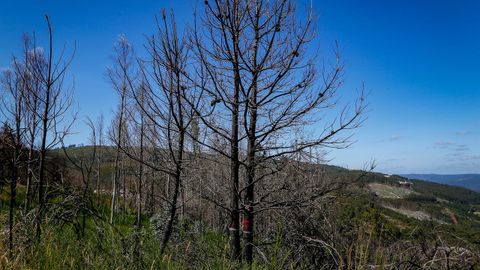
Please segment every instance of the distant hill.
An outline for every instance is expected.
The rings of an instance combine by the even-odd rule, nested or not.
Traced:
[[[296,184],[296,177],[311,176],[306,183],[319,182],[313,186],[320,196],[312,207],[306,206],[300,211],[283,212],[279,224],[286,223],[289,231],[306,233],[306,245],[317,239],[328,239],[343,249],[347,263],[351,255],[354,261],[359,252],[365,252],[360,256],[375,257],[367,268],[375,267],[388,258],[399,258],[391,267],[402,265],[406,253],[417,261],[419,257],[428,264],[437,253],[442,257],[446,250],[457,256],[455,261],[470,262],[469,257],[480,253],[480,192],[457,185],[470,181],[479,185],[480,175],[429,175],[413,174],[401,176],[374,172],[366,173],[359,170],[351,170],[336,166],[300,162],[294,166],[295,170],[267,179],[274,186],[276,180],[283,184],[284,194],[301,189],[300,183]],[[223,212],[205,200],[201,200],[196,186],[198,178],[187,178],[189,199],[185,216],[187,221],[177,229],[179,237],[175,237],[176,250],[213,251],[209,257],[215,258],[213,254],[222,254],[228,237],[223,237],[224,223],[217,221]],[[111,184],[116,149],[110,145],[95,149],[101,156],[99,187],[96,186],[96,172],[91,176],[92,187],[100,192],[92,192],[92,198],[97,198],[99,218],[108,220],[111,194]],[[85,252],[99,252],[97,246],[103,250],[125,251],[124,236],[114,235],[110,227],[97,226],[112,226],[105,222],[95,222],[89,218],[87,223],[98,227],[89,230],[82,243],[89,251],[81,251],[92,258],[96,256]],[[158,246],[158,233],[154,233],[159,227],[163,201],[152,199],[155,214],[152,218],[147,211],[143,214],[145,219],[142,237],[145,252],[154,252],[150,247]],[[127,192],[120,195],[126,205],[125,217],[117,220],[116,226],[125,232],[131,227],[136,197]],[[92,158],[94,148],[90,146],[72,146],[65,149],[69,157],[77,163]],[[76,227],[58,226],[53,235],[58,236],[62,246],[58,250],[69,250],[71,243],[77,243],[78,238],[68,243],[63,239],[74,239],[74,231],[63,231],[65,227],[77,231]],[[163,198],[168,183],[161,173],[147,175],[155,186],[154,198]],[[127,176],[119,183],[131,189],[137,186],[128,183],[128,179],[136,177],[138,167],[127,159],[123,166]],[[77,168],[67,162],[66,180],[75,185],[83,185]],[[5,188],[0,193],[0,220],[6,220],[8,216],[9,197]],[[216,174],[202,173],[207,171],[201,170],[201,185],[209,186],[222,182],[215,178]],[[195,219],[201,210],[203,219],[218,225],[205,224],[198,227]],[[66,154],[61,148],[48,153],[60,160]],[[259,220],[266,226],[270,218],[265,211]],[[26,188],[20,184],[18,190],[20,199],[25,196]],[[229,170],[221,162],[211,169]],[[323,250],[314,245],[313,255],[322,254]],[[104,230],[108,233],[109,242],[98,241],[105,238]],[[70,261],[73,253],[60,254]],[[63,202],[62,191],[54,201]],[[206,152],[204,161],[214,160],[215,156],[209,157]],[[188,253],[185,257],[192,258],[197,253]],[[182,240],[181,235],[188,235],[188,241]],[[456,269],[477,269],[466,267],[452,267]],[[125,259],[122,251],[118,258]],[[402,185],[407,179],[410,185]],[[294,241],[302,241],[295,235]],[[117,256],[115,251],[108,256]],[[431,269],[445,269],[440,266]],[[185,249],[180,245],[188,244]]]
[[[442,238],[448,238],[450,233],[457,238],[466,239],[470,243],[480,245],[480,192],[460,186],[456,186],[441,178],[436,182],[434,177],[424,178],[425,175],[389,175],[378,172],[365,173],[358,170],[351,170],[336,166],[302,163],[296,169],[308,174],[319,168],[322,174],[318,180],[324,182],[326,189],[338,187],[334,183],[343,183],[347,185],[339,185],[339,190],[334,190],[323,198],[328,204],[327,212],[332,214],[331,220],[343,225],[341,233],[351,238],[350,230],[356,226],[364,226],[365,222],[374,222],[383,229],[382,235],[388,235],[395,241],[406,241],[411,244],[412,237],[418,237],[417,233],[432,232],[432,227],[442,226]],[[114,163],[115,147],[105,146],[96,150],[101,153],[102,161],[100,168],[100,187],[106,195],[108,201]],[[93,148],[88,146],[66,148],[71,159],[87,159],[92,153]],[[456,182],[476,178],[455,176]],[[406,187],[398,184],[406,180],[411,181],[412,186]],[[213,180],[207,176],[201,180],[204,185]],[[160,191],[165,181],[158,181]],[[58,150],[56,154],[63,155],[63,151]],[[129,164],[134,164],[126,162],[127,174]],[[2,203],[0,197],[0,211]],[[318,192],[322,191],[321,185]],[[273,177],[270,181],[276,181]]]
[[[449,185],[458,186],[470,189],[475,191],[480,192],[480,174],[455,174],[451,175],[429,174],[404,174],[400,176],[402,176],[411,179],[417,179],[429,181]]]

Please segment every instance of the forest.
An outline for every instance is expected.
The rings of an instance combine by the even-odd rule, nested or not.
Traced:
[[[283,0],[268,1],[205,0],[185,29],[178,27],[173,11],[164,10],[154,18],[156,30],[146,36],[143,46],[134,47],[124,35],[113,41],[111,63],[105,70],[105,76],[118,100],[113,120],[106,124],[103,114],[94,119],[78,115],[71,64],[75,59],[75,47],[67,48],[56,43],[54,21],[46,14],[47,44],[37,44],[36,35],[21,36],[21,53],[12,57],[10,67],[2,71],[0,79],[1,114],[0,143],[0,268],[5,269],[478,269],[480,265],[480,195],[474,191],[421,181],[413,181],[413,188],[404,192],[409,196],[394,198],[384,197],[373,189],[389,186],[395,191],[402,177],[374,173],[375,161],[367,161],[364,170],[350,170],[328,165],[328,152],[349,147],[354,141],[354,131],[367,120],[367,96],[361,83],[357,89],[343,89],[344,64],[339,46],[335,44],[327,59],[315,48],[318,37],[314,9],[300,19],[295,1]],[[77,122],[87,123],[89,136],[85,145],[67,144],[73,128]],[[410,216],[411,212],[424,214],[417,218]]]

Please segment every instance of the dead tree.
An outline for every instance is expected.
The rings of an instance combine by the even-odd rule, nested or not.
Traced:
[[[104,120],[103,113],[102,113],[97,120],[96,127],[98,149],[97,152],[97,165],[96,174],[97,172],[96,179],[96,187],[95,187],[97,195],[97,206],[101,205],[100,204],[100,198],[101,192],[100,192],[101,170],[101,166],[103,155],[103,151],[105,150],[101,148],[104,146]]]
[[[230,226],[229,224],[231,256],[233,260],[240,260],[241,256],[240,229],[239,187],[240,171],[239,146],[241,138],[239,129],[241,113],[241,107],[244,101],[241,96],[242,88],[239,44],[241,35],[241,29],[245,19],[245,8],[246,2],[238,1],[215,1],[212,5],[205,0],[205,14],[201,25],[197,25],[196,19],[193,35],[193,40],[196,56],[202,67],[198,70],[203,72],[197,75],[202,80],[196,84],[212,98],[211,106],[216,108],[215,118],[224,119],[223,114],[230,115],[230,119],[225,119],[231,126],[221,126],[215,125],[202,114],[202,123],[212,132],[224,139],[229,141],[230,146],[229,153],[212,145],[204,145],[216,152],[230,159],[230,206],[227,208],[230,214]]]
[[[27,88],[24,93],[25,107],[24,105],[25,131],[25,141],[28,148],[26,172],[27,175],[26,190],[24,206],[25,211],[29,211],[32,198],[32,188],[35,195],[35,189],[33,189],[33,182],[36,172],[35,168],[36,158],[34,154],[35,146],[37,139],[37,135],[39,131],[39,119],[38,114],[40,101],[39,98],[43,86],[41,80],[35,76],[34,77],[32,72],[37,48],[32,48],[31,40],[28,36],[24,36],[24,43],[25,71],[23,76],[24,83]]]
[[[49,33],[49,41],[48,52],[44,52],[43,49],[37,48],[35,38],[31,41],[26,35],[24,39],[23,59],[14,59],[13,70],[8,79],[9,89],[15,101],[12,112],[15,112],[15,118],[16,142],[20,143],[22,135],[28,130],[27,140],[29,149],[27,165],[27,190],[25,206],[28,211],[30,201],[31,183],[33,176],[33,167],[32,169],[34,147],[37,134],[41,130],[40,146],[39,150],[40,156],[38,172],[38,209],[36,217],[36,234],[39,239],[41,231],[41,223],[45,205],[44,191],[45,181],[45,162],[47,151],[59,143],[67,133],[69,128],[75,119],[75,115],[68,119],[67,115],[72,103],[72,96],[65,91],[63,84],[67,69],[73,58],[73,53],[71,58],[65,59],[65,49],[60,53],[60,57],[54,61],[53,40],[52,28],[47,15],[46,20]],[[17,178],[11,183],[12,207],[15,200]],[[21,146],[17,145],[15,152],[18,156]],[[19,172],[17,168],[14,173],[18,179]]]
[[[25,63],[19,59],[13,58],[11,69],[4,71],[1,75],[0,81],[2,93],[2,97],[3,105],[0,111],[6,118],[8,122],[5,123],[14,127],[8,134],[12,137],[7,140],[11,143],[10,148],[13,149],[13,153],[11,163],[12,167],[11,171],[12,171],[11,179],[9,179],[10,185],[9,216],[8,220],[9,228],[8,232],[9,236],[9,254],[13,256],[13,230],[16,200],[16,190],[20,175],[21,158],[20,158],[22,147],[22,138],[24,130],[25,94],[27,90],[26,83],[28,81],[24,80],[25,68]]]
[[[146,137],[151,136],[155,137],[154,133],[147,127],[148,123],[145,113],[142,109],[146,104],[145,100],[146,96],[145,92],[147,87],[144,82],[140,82],[137,86],[133,80],[131,80],[129,86],[136,88],[128,92],[129,99],[135,99],[132,105],[127,107],[125,111],[125,131],[130,135],[124,139],[124,146],[120,148],[120,149],[132,156],[135,156],[138,160],[134,160],[139,169],[134,173],[136,178],[135,187],[135,199],[136,217],[135,224],[139,231],[141,227],[142,203],[142,188],[145,176],[145,164],[150,151],[146,151],[146,144],[150,142]]]
[[[37,113],[39,100],[38,99],[41,83],[38,79],[35,79],[32,72],[33,66],[33,62],[36,49],[32,47],[31,39],[28,35],[24,35],[22,39],[23,45],[22,58],[13,57],[11,68],[2,74],[2,79],[3,89],[6,94],[4,98],[5,112],[9,115],[5,117],[11,120],[16,131],[16,142],[23,141],[28,148],[26,172],[27,178],[27,189],[24,206],[27,211],[29,208],[31,183],[33,175],[33,171],[32,164],[34,160],[33,154],[34,150],[34,146],[38,129],[38,120]],[[7,100],[11,104],[5,104]]]
[[[185,200],[182,193],[182,204],[178,205],[179,194],[184,192],[185,179],[184,175],[187,161],[186,152],[186,142],[190,128],[196,120],[196,114],[202,94],[197,92],[188,79],[190,70],[188,68],[190,52],[185,38],[178,35],[176,22],[173,13],[167,18],[166,12],[163,10],[162,20],[157,23],[158,33],[149,40],[149,53],[152,60],[151,72],[147,73],[144,68],[142,73],[147,77],[150,73],[147,91],[147,106],[144,107],[146,115],[160,131],[164,134],[167,146],[167,154],[171,165],[165,172],[172,177],[174,186],[169,197],[169,218],[162,241],[161,253],[164,252],[172,233],[178,207],[184,207]],[[164,104],[163,108],[154,104]]]
[[[226,1],[216,0],[211,3],[205,0],[205,13],[201,26],[196,25],[194,33],[195,48],[199,61],[205,70],[207,84],[197,83],[216,99],[211,104],[219,104],[215,109],[217,115],[228,111],[231,116],[231,130],[212,125],[207,118],[203,118],[203,123],[214,132],[225,138],[230,138],[231,178],[231,205],[229,210],[232,214],[232,258],[239,258],[240,242],[238,234],[240,218],[238,214],[243,212],[243,229],[245,238],[244,257],[248,264],[253,262],[254,218],[256,212],[275,207],[285,207],[297,203],[299,198],[285,198],[281,200],[269,201],[275,189],[266,190],[257,198],[257,186],[279,171],[282,167],[278,161],[283,157],[288,158],[304,150],[329,147],[340,148],[348,146],[349,134],[343,133],[359,126],[364,107],[362,93],[352,105],[341,108],[335,107],[343,69],[338,52],[336,56],[337,62],[330,68],[318,67],[318,57],[311,48],[315,38],[312,10],[303,24],[297,19],[294,4],[289,0]],[[238,178],[240,164],[245,167],[244,182],[240,189]],[[239,159],[239,145],[246,145],[246,148]],[[315,133],[307,134],[309,128],[317,129]],[[324,125],[323,129],[318,130],[318,125]],[[261,167],[263,173],[257,174]]]
[[[146,118],[144,113],[140,107],[139,111],[140,115],[139,132],[139,159],[140,157],[139,165],[138,178],[136,194],[136,202],[137,218],[136,222],[137,228],[139,231],[141,228],[142,200],[142,186],[144,175],[145,152],[144,150],[145,144],[145,140]],[[145,100],[145,87],[142,83],[139,88],[138,98],[141,106],[145,106],[144,98]]]
[[[113,224],[115,212],[117,207],[116,203],[117,199],[117,192],[119,180],[121,174],[120,170],[121,154],[120,150],[122,143],[124,127],[124,119],[126,104],[126,94],[129,86],[128,83],[128,77],[131,76],[131,68],[133,57],[133,49],[131,45],[124,36],[120,36],[114,47],[113,67],[107,69],[107,76],[112,85],[113,89],[116,91],[120,98],[120,102],[117,114],[116,124],[115,121],[111,124],[116,125],[112,130],[112,141],[117,145],[115,154],[114,169],[112,180],[112,193],[111,204],[110,223]]]
[[[136,124],[141,126],[148,122],[150,126],[146,129],[149,135],[147,144],[150,156],[159,158],[148,159],[144,158],[145,153],[134,150],[139,149],[138,144],[125,146],[121,149],[131,159],[137,161],[156,172],[164,173],[168,178],[173,180],[173,188],[166,187],[167,191],[163,199],[168,214],[161,246],[161,254],[165,250],[173,232],[178,208],[182,206],[178,201],[182,186],[185,163],[186,136],[191,123],[194,110],[190,108],[189,104],[195,104],[198,96],[193,94],[193,89],[189,87],[187,77],[188,49],[184,40],[178,35],[173,14],[168,19],[164,10],[161,21],[157,21],[158,33],[149,39],[147,45],[149,56],[148,60],[138,60],[138,66],[142,79],[137,81],[134,77],[129,77],[129,93],[137,107],[141,110]],[[123,65],[124,74],[128,67]],[[142,89],[141,93],[135,89]]]
[[[145,116],[149,118],[161,134],[166,147],[167,167],[159,169],[173,178],[173,188],[167,202],[169,215],[161,244],[161,254],[164,253],[173,231],[178,208],[178,200],[182,184],[185,162],[185,143],[187,130],[190,124],[189,112],[185,107],[188,103],[184,100],[190,98],[189,91],[185,77],[188,59],[188,50],[183,39],[178,35],[173,13],[168,20],[164,10],[162,18],[157,24],[157,33],[149,41],[148,47],[152,64],[149,70],[142,69],[146,84],[145,99],[145,105],[141,107]]]
[[[34,54],[33,61],[33,72],[35,79],[40,80],[43,86],[39,97],[41,112],[37,112],[41,123],[41,130],[39,172],[38,195],[39,205],[38,207],[36,233],[39,240],[41,232],[41,222],[43,218],[45,203],[44,193],[45,181],[45,162],[47,151],[59,143],[64,136],[68,133],[68,130],[75,120],[75,116],[69,119],[65,119],[72,104],[72,97],[71,93],[67,93],[63,85],[67,70],[73,58],[73,54],[69,59],[64,59],[64,51],[61,52],[58,59],[54,61],[53,38],[52,27],[48,16],[45,16],[48,28],[49,38],[48,53],[44,56],[40,51]],[[62,122],[67,124],[62,126]]]
[[[81,199],[82,197],[81,214],[82,212],[81,231],[81,235],[84,236],[85,234],[87,211],[87,209],[93,207],[93,202],[91,196],[91,177],[95,163],[97,160],[97,137],[95,125],[91,119],[87,117],[86,123],[90,130],[90,136],[89,143],[92,148],[88,156],[72,156],[64,145],[63,140],[61,141],[64,154],[73,166],[80,171],[83,185]]]

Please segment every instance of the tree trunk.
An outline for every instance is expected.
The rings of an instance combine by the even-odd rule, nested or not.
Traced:
[[[238,63],[239,56],[238,55],[238,33],[232,33],[232,37],[234,45],[234,59],[232,64],[234,73],[234,93],[232,110],[231,129],[232,131],[230,144],[231,150],[231,188],[230,192],[231,200],[231,223],[229,228],[231,235],[230,245],[231,249],[231,258],[234,260],[241,260],[240,226],[239,191],[239,171],[240,167],[239,158],[239,144],[238,140],[239,132],[239,111],[240,77],[240,69]]]
[[[19,171],[18,167],[19,163],[20,147],[21,147],[20,142],[20,123],[16,123],[16,136],[15,143],[14,148],[15,146],[14,152],[12,166],[13,164],[13,169],[12,178],[10,184],[10,193],[9,214],[9,255],[13,257],[13,235],[14,215],[16,199],[16,191]]]
[[[155,190],[154,189],[155,185],[154,184],[155,176],[155,172],[152,170],[150,177],[150,185],[148,209],[149,215],[153,215],[154,211],[155,211],[154,206],[155,201],[154,200],[154,194]]]
[[[84,185],[83,196],[83,202],[87,204],[88,188],[89,190],[90,175],[88,172],[86,177],[85,174],[83,171],[83,163],[82,166],[82,178],[84,179],[85,187]],[[88,206],[84,206],[82,210],[82,236],[86,235],[85,234],[86,222],[86,217],[87,213],[86,212],[86,207]]]
[[[29,147],[28,153],[27,170],[27,179],[26,188],[25,203],[24,201],[25,207],[25,212],[29,211],[30,207],[31,197],[31,189],[33,174],[32,164],[33,162],[33,147],[34,136],[32,136],[31,141]]]
[[[248,140],[247,153],[246,182],[245,211],[246,224],[245,233],[245,258],[250,269],[252,267],[253,259],[254,220],[254,209],[253,207],[255,191],[256,150],[257,114],[258,77],[258,67],[257,60],[259,37],[259,15],[257,12],[256,19],[254,26],[255,28],[255,40],[253,48],[252,61],[252,65],[253,69],[252,74],[252,89],[250,95],[248,98],[247,109],[249,109],[249,125],[247,133]]]
[[[121,167],[122,185],[123,189],[123,193],[122,200],[123,200],[122,207],[122,219],[125,220],[126,214],[126,209],[127,207],[126,202],[127,204],[126,198],[127,194],[126,183],[127,182],[126,175],[125,164],[125,160],[122,160]]]
[[[99,156],[97,160],[97,179],[96,183],[97,197],[96,199],[97,203],[97,207],[100,206],[100,198],[101,194],[100,187],[100,175],[101,177],[100,170],[100,162],[101,164],[100,156]],[[101,150],[101,146],[100,144],[100,148]],[[100,155],[100,153],[98,154]]]
[[[173,231],[173,227],[176,216],[177,204],[179,194],[182,183],[183,158],[184,150],[184,145],[185,135],[186,131],[184,125],[182,102],[182,96],[180,86],[180,75],[177,71],[175,74],[176,78],[175,101],[174,101],[172,92],[170,92],[170,110],[173,114],[175,110],[174,108],[175,104],[177,113],[175,123],[178,129],[179,134],[178,135],[177,147],[178,147],[176,156],[175,165],[175,170],[174,177],[175,183],[174,192],[170,207],[170,215],[167,226],[164,236],[161,248],[160,254],[164,254],[167,245]]]
[[[119,122],[117,128],[117,143],[115,160],[114,165],[114,175],[112,181],[112,195],[111,206],[110,223],[113,224],[114,217],[116,208],[117,190],[117,186],[119,175],[119,170],[120,148],[122,141],[123,118],[124,111],[125,107],[125,95],[126,89],[124,86],[122,89],[120,108]]]
[[[240,240],[240,234],[239,230],[240,224],[239,200],[238,196],[239,182],[239,173],[238,150],[238,102],[234,107],[232,114],[232,130],[231,143],[231,160],[230,164],[231,174],[231,188],[230,192],[231,198],[231,206],[230,204],[231,212],[231,222],[229,230],[231,235],[230,240],[231,255],[232,259],[236,260],[240,260],[241,251]],[[235,99],[238,100],[238,93],[236,93]]]
[[[255,192],[254,187],[256,163],[255,157],[256,153],[255,149],[256,139],[255,135],[256,127],[257,116],[256,101],[256,86],[254,86],[252,90],[252,96],[250,100],[251,105],[250,114],[250,122],[248,134],[247,166],[246,169],[246,184],[245,209],[245,213],[246,223],[245,221],[246,228],[244,228],[245,238],[245,259],[250,267],[251,267],[253,260],[253,250],[254,228],[254,208],[253,210],[254,194]]]
[[[114,214],[115,214],[116,202],[116,192],[117,188],[116,186],[117,180],[116,182],[118,171],[118,160],[119,152],[117,148],[117,152],[114,164],[114,171],[112,177],[112,190],[111,205],[110,220],[110,224],[113,224]]]
[[[42,125],[43,129],[40,150],[40,154],[39,175],[38,196],[39,204],[37,216],[36,221],[36,232],[37,240],[40,240],[41,232],[41,224],[44,208],[44,187],[45,169],[46,147],[46,139],[48,131],[48,120],[49,122],[48,116],[50,97],[50,92],[47,88],[47,94],[45,99],[46,103],[42,120]]]
[[[162,244],[160,254],[164,254],[164,252],[173,231],[173,227],[176,216],[177,204],[179,194],[180,190],[181,180],[183,152],[185,132],[182,129],[179,134],[178,141],[177,159],[175,173],[174,178],[175,184],[173,197],[170,206],[170,215],[164,235]]]
[[[170,214],[169,219],[167,222],[167,226],[164,235],[161,247],[160,254],[163,255],[165,251],[167,245],[170,239],[171,235],[173,231],[173,227],[176,216],[177,205],[177,201],[179,193],[181,177],[179,172],[181,167],[177,165],[176,174],[174,177],[175,179],[175,185],[174,192],[171,204],[170,205]]]
[[[137,195],[136,200],[137,206],[137,217],[136,224],[139,231],[141,227],[141,211],[142,189],[142,185],[144,166],[143,161],[144,163],[144,121],[143,112],[142,115],[141,119],[140,142],[140,156],[139,171],[139,175],[137,189]]]

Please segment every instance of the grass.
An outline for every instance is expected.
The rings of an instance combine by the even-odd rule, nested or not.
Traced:
[[[60,224],[57,220],[47,218],[42,225],[42,235],[40,240],[36,241],[34,223],[21,221],[26,215],[20,209],[16,211],[15,242],[14,257],[8,257],[8,233],[4,230],[0,235],[0,269],[39,269],[43,270],[78,269],[238,269],[238,265],[231,262],[228,256],[229,252],[228,238],[224,232],[220,232],[196,222],[188,220],[181,220],[176,228],[176,236],[170,243],[164,255],[160,255],[161,235],[156,231],[150,219],[144,215],[142,219],[143,228],[139,231],[134,227],[135,212],[129,210],[123,217],[120,213],[116,216],[113,227],[107,222],[109,215],[108,200],[104,199],[97,210],[99,218],[87,217],[85,235],[80,235],[74,219]],[[0,194],[0,221],[3,228],[7,228],[8,206],[9,208],[8,195],[4,189]],[[18,186],[19,202],[23,201],[25,190],[24,186]],[[255,262],[254,269],[268,269],[268,266]],[[81,220],[79,215],[76,220]]]
[[[89,218],[87,222],[86,234],[80,237],[72,224],[60,226],[54,224],[44,223],[43,232],[40,242],[35,242],[33,234],[25,235],[17,231],[16,240],[15,259],[11,260],[6,259],[6,244],[1,247],[3,255],[0,264],[0,269],[114,269],[189,269],[193,267],[197,269],[228,269],[231,264],[226,255],[228,251],[228,242],[223,234],[207,229],[201,231],[195,235],[186,235],[169,246],[165,255],[160,256],[160,240],[151,227],[148,221],[139,233],[132,227],[133,215],[129,215],[124,219],[118,218],[117,223],[114,227],[105,222]],[[21,239],[30,239],[31,243],[26,245],[20,245]],[[4,244],[7,239],[2,239]]]
[[[108,223],[109,215],[109,199],[107,195],[102,195],[99,206],[94,210],[98,218],[87,217],[85,235],[79,234],[78,223],[80,216],[75,216],[66,222],[59,222],[55,219],[47,219],[43,224],[43,234],[38,243],[34,234],[35,230],[31,221],[22,221],[26,216],[21,209],[21,204],[25,195],[25,187],[20,185],[18,189],[18,197],[17,224],[15,228],[15,257],[7,256],[8,236],[5,232],[8,216],[9,198],[6,188],[0,194],[0,223],[3,229],[0,235],[0,269],[235,269],[242,268],[229,260],[229,243],[225,232],[213,229],[197,221],[185,219],[178,222],[174,236],[164,255],[160,255],[161,234],[158,230],[155,219],[145,215],[142,217],[143,227],[139,232],[134,228],[135,212],[129,209],[123,217],[120,213],[116,216],[113,226]],[[395,259],[386,255],[388,245],[401,240],[416,241],[418,231],[430,231],[433,225],[439,225],[446,231],[480,245],[480,217],[476,216],[472,210],[472,206],[461,204],[455,201],[447,203],[437,202],[433,196],[421,197],[410,190],[379,183],[375,185],[371,183],[367,186],[372,190],[377,189],[389,194],[396,194],[395,198],[376,197],[369,193],[360,193],[353,196],[339,196],[334,203],[339,210],[329,222],[336,222],[341,230],[342,236],[349,240],[347,246],[338,248],[338,257],[345,269],[354,269],[359,266],[374,265],[383,265]],[[296,260],[297,252],[283,243],[281,230],[275,236],[272,245],[258,253],[252,269],[294,269],[288,264]],[[398,209],[402,208],[423,213],[435,219],[441,219],[450,223],[453,214],[459,223],[454,225],[432,222],[429,217],[424,220],[412,219],[407,213],[381,207],[384,202]],[[295,269],[303,267],[309,269],[308,265],[296,264]],[[59,202],[63,199],[58,197],[50,200]]]

